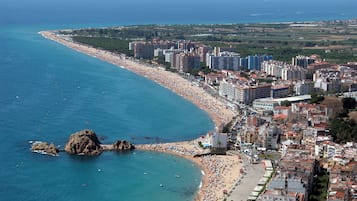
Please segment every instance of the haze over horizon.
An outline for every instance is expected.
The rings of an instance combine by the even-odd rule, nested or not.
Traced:
[[[89,0],[65,1],[43,0],[24,1],[16,0],[2,0],[0,10],[0,24],[36,24],[40,23],[45,24],[59,23],[64,24],[109,24],[113,23],[118,24],[137,24],[160,23],[228,23],[251,22],[259,22],[263,21],[268,22],[294,21],[302,18],[308,20],[314,20],[347,19],[356,17],[355,10],[357,2],[352,0],[331,0],[327,1],[319,0],[312,1],[304,0],[294,2],[281,0],[260,0],[246,1],[240,0],[236,1],[230,0],[215,1],[211,0],[203,1],[191,1],[187,0],[170,2],[161,0],[146,1],[148,0],[121,1],[107,0],[101,1]]]

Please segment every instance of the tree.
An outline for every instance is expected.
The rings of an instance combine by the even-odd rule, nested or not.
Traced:
[[[232,123],[234,122],[231,121],[225,125],[224,126],[222,130],[222,133],[230,133],[231,131]]]
[[[337,118],[333,119],[329,126],[330,132],[332,133],[334,141],[338,143],[343,143],[351,141],[356,142],[357,142],[357,125],[355,121],[351,119],[346,121],[342,118]]]
[[[356,106],[356,100],[353,98],[343,98],[342,101],[343,105],[343,109],[347,110],[354,109]]]
[[[288,106],[286,107],[291,106],[291,102],[287,100],[285,100],[281,102],[280,105],[283,106]]]
[[[312,104],[317,103],[317,104],[322,102],[324,100],[324,96],[320,94],[316,93],[312,93],[311,96],[311,100],[309,101],[311,105]]]

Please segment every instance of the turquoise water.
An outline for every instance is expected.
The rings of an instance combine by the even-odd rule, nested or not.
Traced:
[[[62,152],[58,158],[30,153],[28,140],[50,141],[63,146],[71,133],[86,128],[94,129],[106,144],[119,139],[127,139],[135,143],[147,143],[159,141],[175,141],[192,139],[214,127],[207,115],[189,102],[151,81],[112,65],[73,51],[49,40],[43,39],[34,28],[5,28],[0,31],[1,48],[0,53],[0,95],[0,139],[1,145],[0,200],[142,200],[149,194],[155,200],[192,200],[200,182],[200,170],[187,161],[173,156],[147,152],[138,152],[126,154],[107,153],[95,158],[85,158],[69,156]],[[174,176],[181,175],[180,179]]]
[[[192,139],[212,129],[213,125],[207,114],[185,100],[153,82],[120,68],[76,52],[51,41],[43,39],[37,32],[41,30],[64,28],[76,28],[94,26],[158,23],[226,23],[249,22],[295,21],[356,18],[357,1],[353,0],[320,0],[312,1],[302,0],[298,2],[282,0],[252,0],[192,1],[184,0],[175,2],[160,0],[146,1],[142,0],[124,1],[107,0],[101,1],[90,0],[62,1],[40,0],[23,1],[19,0],[0,0],[0,169],[0,200],[23,201],[31,200],[35,201],[48,200],[64,201],[93,200],[123,200],[127,201],[150,200],[192,200],[201,180],[200,170],[189,161],[173,156],[157,153],[137,151],[125,154],[108,153],[92,158],[70,156],[64,153],[57,157],[53,157],[30,153],[28,140],[42,140],[52,142],[63,146],[71,133],[86,128],[94,129],[106,144],[117,139],[128,139],[136,143],[147,143],[159,141],[175,141]]]

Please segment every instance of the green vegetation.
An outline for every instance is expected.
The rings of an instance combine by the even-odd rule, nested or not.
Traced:
[[[309,201],[325,201],[327,197],[328,184],[329,180],[329,175],[326,169],[322,169],[322,171],[318,173],[316,178],[314,178],[313,184],[312,191],[309,195]]]
[[[320,94],[316,93],[312,93],[311,96],[311,100],[308,102],[311,104],[317,104],[321,103],[324,99],[324,96]]]
[[[280,105],[283,106],[291,106],[291,102],[287,100],[285,100],[281,102]]]
[[[97,37],[91,37],[77,36],[73,36],[72,39],[76,42],[87,44],[96,48],[98,48],[102,49],[116,53],[122,53],[132,57],[133,53],[133,52],[128,49],[130,41],[115,38]]]
[[[338,143],[342,143],[351,142],[349,141],[357,142],[357,125],[355,120],[351,119],[345,119],[341,117],[336,117],[338,118],[333,119],[329,127],[330,131],[332,134],[334,141]]]
[[[271,83],[275,81],[273,79],[265,78],[259,78],[255,80],[262,83]]]
[[[350,142],[350,141],[357,142],[357,124],[355,120],[356,119],[350,118],[348,116],[349,111],[355,109],[356,106],[356,102],[354,98],[343,98],[342,101],[343,105],[343,109],[341,113],[336,118],[332,120],[329,126],[330,132],[331,132],[335,142],[339,143],[343,143]]]
[[[112,40],[125,42],[137,40],[150,40],[154,38],[162,40],[190,40],[212,46],[225,47],[231,46],[244,57],[245,56],[255,54],[268,54],[273,55],[275,59],[291,63],[291,58],[299,54],[306,55],[317,54],[331,63],[344,63],[348,61],[357,61],[357,26],[350,26],[347,22],[338,22],[330,21],[328,22],[314,22],[302,24],[229,24],[222,25],[218,24],[205,25],[201,24],[183,25],[143,25],[127,26],[107,28],[82,29],[70,31],[61,31],[62,34],[69,34],[76,37],[81,36],[88,38],[105,38]],[[96,42],[97,46],[106,49],[107,43],[104,43],[104,47]],[[87,38],[83,43],[92,42]]]
[[[353,98],[344,98],[342,99],[343,107],[346,111],[347,110],[354,109],[356,106],[356,100]]]
[[[233,122],[233,120],[231,121],[225,125],[224,125],[222,129],[222,133],[230,133],[231,131],[232,126]]]
[[[248,79],[250,78],[250,75],[248,73],[241,71],[240,74],[240,76],[245,78]]]

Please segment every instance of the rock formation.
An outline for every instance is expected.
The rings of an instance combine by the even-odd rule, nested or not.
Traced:
[[[34,142],[31,147],[31,151],[34,152],[39,153],[46,154],[54,156],[57,156],[59,152],[59,149],[54,146],[56,145],[52,144],[48,144],[47,142]]]
[[[67,153],[72,154],[80,155],[93,156],[100,155],[104,151],[126,151],[135,149],[135,146],[129,142],[124,140],[119,140],[112,144],[101,144],[97,136],[94,131],[88,129],[84,129],[86,130],[79,131],[71,135],[64,149]],[[53,155],[58,155],[59,151],[54,144],[49,144],[45,142],[34,142],[32,145],[31,150],[37,153]]]
[[[86,129],[75,133],[71,135],[65,147],[65,151],[70,154],[85,155],[87,155],[92,156],[101,154],[103,150],[100,145],[100,142],[97,137],[95,133],[91,130]]]
[[[122,151],[131,150],[135,149],[135,146],[129,142],[124,140],[124,141],[119,140],[117,141],[113,144],[113,150],[116,151]]]

